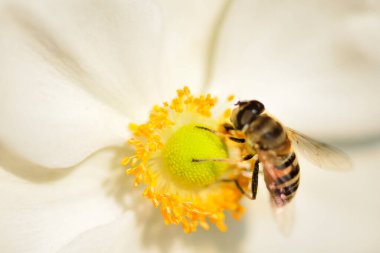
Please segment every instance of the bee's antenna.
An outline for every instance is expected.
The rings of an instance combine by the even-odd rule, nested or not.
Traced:
[[[230,159],[222,158],[213,158],[197,159],[193,158],[192,161],[193,162],[234,162]]]
[[[224,134],[220,133],[217,132],[213,130],[203,126],[195,126],[196,128],[211,132],[217,135],[221,136],[225,136]],[[230,136],[228,138],[232,141],[239,143],[245,143],[245,139],[243,138],[238,138]],[[227,128],[227,126],[224,127]],[[228,127],[230,127],[229,125]]]

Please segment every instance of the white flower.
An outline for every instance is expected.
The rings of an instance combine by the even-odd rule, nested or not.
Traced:
[[[258,198],[250,216],[240,223],[232,225],[229,233],[213,232],[196,237],[179,235],[175,227],[164,227],[151,210],[131,193],[131,183],[116,166],[129,149],[123,145],[130,135],[126,127],[130,121],[143,121],[152,105],[168,99],[183,85],[189,85],[193,92],[210,92],[223,97],[234,92],[240,99],[256,98],[262,100],[270,111],[288,125],[319,137],[350,141],[379,134],[380,110],[378,95],[380,91],[380,33],[379,4],[374,1],[309,1],[304,3],[284,1],[154,1],[148,0],[120,1],[19,1],[0,1],[0,207],[0,252],[112,252],[171,251],[175,252],[224,251],[256,249],[270,247],[281,238],[271,226],[268,206],[264,197]],[[352,215],[374,203],[362,193],[347,189],[353,185],[366,188],[372,193],[377,191],[375,177],[380,172],[352,173],[346,178],[341,175],[327,175],[316,171],[304,176],[304,186],[298,197],[301,217],[291,245],[280,246],[287,249],[312,248],[320,252],[340,244],[340,250],[364,249],[373,250],[376,236],[351,232]],[[364,228],[375,234],[377,230],[364,226],[373,222],[380,208],[379,203],[360,220]],[[372,154],[361,154],[355,159],[369,168],[379,162]],[[346,233],[344,237],[336,238],[334,233]],[[336,228],[328,230],[328,224],[335,224]],[[314,235],[305,237],[305,230]],[[360,224],[355,226],[355,231],[360,231]],[[331,177],[336,183],[327,184]]]

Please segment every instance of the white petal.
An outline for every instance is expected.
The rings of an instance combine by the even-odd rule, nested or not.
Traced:
[[[0,82],[0,115],[2,123],[0,129],[1,142],[31,161],[50,167],[65,167],[77,163],[89,154],[102,147],[123,142],[126,138],[126,113],[134,111],[138,114],[136,85],[132,85],[130,80],[122,79],[130,84],[128,85],[110,77],[112,73],[117,73],[123,65],[111,64],[107,59],[118,54],[123,41],[118,41],[120,47],[113,47],[113,42],[118,38],[112,38],[110,43],[104,42],[104,38],[108,38],[103,32],[108,32],[107,27],[98,27],[108,16],[97,19],[96,9],[88,14],[93,19],[80,26],[74,23],[84,17],[80,15],[84,6],[70,9],[69,5],[52,5],[51,13],[46,14],[50,9],[35,5],[29,7],[35,11],[30,11],[25,7],[13,6],[4,8],[1,25],[0,48],[2,55],[0,62],[1,69]],[[131,26],[138,31],[146,23],[133,19],[139,14],[129,10],[124,19],[132,18],[122,28],[127,30]],[[96,37],[93,30],[87,29],[87,25],[91,28],[99,28],[100,38]],[[128,74],[136,83],[144,87],[144,82]],[[132,38],[140,38],[138,34],[128,30]],[[144,65],[145,58],[139,63],[135,61],[135,65]],[[139,41],[131,42],[138,49]],[[126,87],[126,92],[120,92],[120,87]],[[107,44],[109,51],[102,48],[103,44]],[[105,64],[110,72],[101,69]],[[73,21],[65,27],[65,20]],[[137,71],[129,70],[132,74],[137,75]],[[112,48],[115,52],[107,54]],[[134,22],[138,22],[142,26],[137,26]],[[114,78],[123,78],[114,74]],[[69,15],[64,18],[59,15]],[[150,39],[143,36],[145,41]],[[140,73],[141,79],[145,76]],[[50,15],[51,19],[44,17]]]
[[[149,108],[154,104],[166,99],[175,92],[175,88],[188,85],[197,92],[207,77],[207,70],[209,63],[209,50],[214,40],[214,34],[225,6],[225,1],[210,1],[206,7],[200,1],[183,5],[176,2],[162,1],[159,6],[151,1],[142,1],[109,1],[105,2],[93,1],[43,1],[18,4],[14,1],[2,8],[0,47],[2,54],[0,62],[0,100],[1,105],[0,116],[2,123],[0,130],[0,138],[3,143],[31,161],[50,167],[65,167],[76,163],[95,150],[125,139],[125,116],[134,120],[146,119]]]
[[[37,42],[37,48],[42,55],[62,73],[72,79],[80,82],[82,86],[120,111],[141,120],[141,113],[135,111],[135,107],[141,107],[162,101],[162,96],[175,93],[175,89],[187,85],[197,91],[205,83],[209,73],[210,57],[220,23],[227,6],[228,1],[213,0],[205,2],[200,0],[185,2],[166,0],[153,1],[149,0],[135,1],[114,0],[103,2],[91,0],[80,2],[73,0],[67,1],[42,1],[35,3],[16,5],[12,2],[11,8],[7,8],[4,12],[10,12],[19,23],[42,27],[40,30],[27,31]],[[54,44],[53,48],[45,42]],[[54,59],[58,56],[65,59]]]
[[[25,164],[19,163],[3,164],[4,157],[1,157],[2,165],[0,169],[0,223],[1,227],[0,238],[0,247],[3,252],[21,252],[35,253],[54,252],[68,243],[80,234],[95,227],[111,222],[121,215],[127,207],[124,201],[130,197],[128,192],[132,191],[132,182],[125,176],[123,168],[110,166],[115,163],[114,159],[119,160],[114,149],[107,152],[102,152],[72,170],[50,170],[35,166],[30,168]],[[11,173],[19,173],[14,175]]]
[[[12,56],[16,57],[20,56],[18,48],[22,46],[15,41],[8,41],[8,50],[3,52],[0,64],[2,68],[0,78],[0,115],[1,119],[0,134],[1,144],[9,147],[24,157],[36,163],[50,167],[67,167],[78,162],[91,153],[100,148],[117,143],[122,143],[126,136],[126,119],[79,87],[72,84],[54,73],[54,69],[40,61],[37,61],[33,55],[24,54],[21,61],[17,58],[10,60]],[[8,60],[5,65],[4,59]]]
[[[219,42],[213,81],[216,92],[238,94],[240,99],[261,99],[267,106],[268,111],[280,118],[289,126],[319,137],[351,140],[365,136],[372,136],[380,133],[380,103],[378,97],[380,93],[380,30],[380,7],[376,1],[314,1],[297,2],[285,1],[235,1],[226,18]]]
[[[30,3],[23,1],[19,5],[13,0],[11,4],[5,5],[3,12],[16,24],[25,37],[23,39],[32,50],[49,65],[54,66],[55,71],[113,107],[121,113],[136,116],[136,109],[130,107],[148,102],[159,94],[159,90],[156,86],[159,75],[158,69],[160,57],[161,23],[162,18],[158,6],[149,0],[137,1],[79,1],[42,1]]]

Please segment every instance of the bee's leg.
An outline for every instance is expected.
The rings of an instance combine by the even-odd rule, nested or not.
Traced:
[[[233,125],[229,123],[224,123],[223,126],[224,130],[227,134],[231,132],[232,130],[236,130],[235,129]],[[229,137],[230,140],[240,143],[245,143],[245,139],[241,138],[231,137],[233,136]]]
[[[228,132],[235,129],[233,125],[229,123],[225,123],[224,122],[223,127],[226,132]]]
[[[259,160],[256,160],[254,168],[252,175],[251,183],[252,199],[256,199],[258,184],[259,165]]]
[[[230,136],[231,137],[228,137],[230,140],[238,143],[245,143],[245,139],[243,138],[238,138]]]
[[[242,187],[237,179],[223,179],[219,181],[222,182],[233,182],[237,188],[243,195],[252,200],[256,199],[258,185],[259,165],[259,161],[260,160],[256,159],[253,171],[247,168],[247,169],[243,171],[246,173],[253,173],[246,176],[251,178],[251,193],[249,193]],[[248,158],[247,156],[247,160],[251,159],[256,156],[250,154]]]
[[[238,165],[241,171],[244,172],[244,176],[247,177],[251,178],[252,176],[251,172],[252,173],[254,168],[254,166],[252,170],[252,163],[247,163],[247,161],[250,161],[252,159],[256,162],[258,159],[257,153],[256,155],[250,154],[248,154],[243,157],[241,161]]]
[[[243,195],[252,200],[254,200],[253,196],[243,189],[243,188],[240,184],[237,179],[224,179],[220,181],[225,182],[233,182],[237,188]]]
[[[257,159],[254,166],[254,170],[252,171],[251,186],[251,194],[247,193],[240,184],[237,179],[232,180],[230,180],[234,182],[236,186],[242,194],[243,194],[248,198],[252,200],[254,200],[256,199],[258,184],[259,166],[259,162]]]
[[[245,191],[240,184],[236,178],[234,181],[234,182],[239,191],[243,194],[248,198],[252,200],[254,200],[256,196],[252,194],[254,193],[253,192],[250,194]]]
[[[256,160],[253,171],[248,171],[251,172],[252,172],[251,177],[251,194],[247,193],[240,184],[237,179],[231,179],[223,180],[221,181],[228,182],[234,182],[239,191],[247,197],[252,200],[254,200],[256,199],[258,184],[259,166],[259,160]]]

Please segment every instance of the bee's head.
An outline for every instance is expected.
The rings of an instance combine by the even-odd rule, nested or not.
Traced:
[[[236,104],[237,106],[232,112],[230,119],[236,130],[242,130],[245,126],[249,124],[259,116],[265,109],[264,105],[260,102],[256,100],[253,100],[249,101],[240,101]]]

